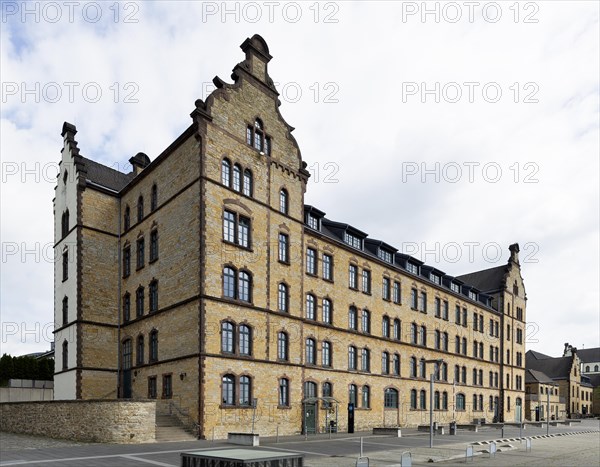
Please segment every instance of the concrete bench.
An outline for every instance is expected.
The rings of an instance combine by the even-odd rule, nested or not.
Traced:
[[[228,433],[228,442],[231,444],[241,445],[248,446],[259,446],[259,434],[249,433]]]
[[[373,435],[380,435],[391,436],[400,438],[401,436],[401,429],[399,428],[387,427],[381,427],[377,428],[373,428]]]
[[[478,425],[474,424],[457,424],[456,426],[458,430],[459,429],[471,431],[478,432]]]
[[[435,433],[439,435],[443,435],[445,434],[445,430],[449,427],[442,425],[437,424],[437,428],[436,430],[434,425],[434,433]],[[428,425],[418,425],[417,430],[423,432],[429,432],[430,430],[430,426]]]

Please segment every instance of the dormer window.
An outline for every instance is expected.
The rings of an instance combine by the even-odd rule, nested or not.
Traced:
[[[460,288],[459,285],[453,282],[450,285],[451,290],[454,292],[458,293],[460,292]]]
[[[263,124],[261,120],[257,118],[252,126],[249,125],[247,128],[246,137],[247,144],[253,147],[257,150],[262,152],[265,154],[270,155],[270,137],[264,133]]]
[[[407,265],[407,271],[411,273],[417,275],[419,274],[419,267],[416,265],[412,263],[408,262]]]
[[[474,291],[469,291],[469,295],[468,293],[469,298],[475,301],[477,300],[477,293],[473,292]]]
[[[320,226],[319,218],[311,214],[307,214],[307,225],[314,230],[318,231]]]
[[[433,283],[438,284],[440,284],[441,280],[440,276],[432,273],[430,275],[430,279]]]
[[[362,249],[362,239],[361,239],[355,235],[345,232],[344,239],[345,243],[357,249]]]
[[[378,257],[384,261],[389,262],[387,263],[392,263],[392,255],[389,251],[379,248],[378,251]]]

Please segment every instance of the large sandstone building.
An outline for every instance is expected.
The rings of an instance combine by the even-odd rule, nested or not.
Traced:
[[[56,399],[150,398],[188,415],[201,437],[223,437],[228,432],[249,429],[256,401],[255,431],[264,435],[322,431],[333,422],[340,431],[348,430],[352,414],[355,429],[428,423],[430,373],[435,373],[434,409],[436,421],[519,420],[524,400],[526,300],[516,244],[510,246],[510,258],[506,265],[454,278],[347,224],[331,220],[321,210],[303,203],[309,177],[292,129],[279,112],[278,93],[268,73],[269,49],[257,34],[240,45],[246,58],[233,69],[233,85],[215,77],[216,90],[204,101],[196,101],[191,124],[174,142],[152,160],[142,152],[130,159],[134,171],[125,175],[82,156],[75,141],[76,127],[66,122],[63,127],[64,147],[54,203],[56,250],[55,287]]]

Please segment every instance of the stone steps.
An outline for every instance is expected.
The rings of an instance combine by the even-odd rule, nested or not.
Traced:
[[[155,436],[157,442],[191,441],[198,439],[195,435],[185,428],[175,416],[169,415],[163,415],[157,414],[155,423],[156,427]]]

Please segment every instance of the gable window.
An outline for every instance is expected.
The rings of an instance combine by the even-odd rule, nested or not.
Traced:
[[[145,252],[145,242],[143,237],[137,240],[136,247],[136,251],[137,255],[136,260],[136,268],[139,269],[144,267],[144,263],[145,259],[144,260]]]
[[[149,284],[149,312],[152,313],[157,311],[158,309],[158,281],[154,280]]]
[[[306,318],[311,320],[315,320],[316,318],[316,299],[314,295],[310,293],[306,295]]]
[[[140,286],[136,291],[136,317],[140,317],[143,316],[144,312],[144,288]]]
[[[354,289],[358,289],[358,268],[356,265],[350,264],[349,267],[349,288]]]
[[[279,360],[284,361],[288,361],[288,357],[289,341],[287,333],[283,332],[278,332],[278,340],[277,355]]]
[[[392,388],[387,388],[384,392],[384,408],[398,408],[398,392],[396,389]]]
[[[411,273],[417,275],[419,274],[419,267],[416,265],[412,263],[408,262],[407,265],[407,271]]]
[[[279,233],[278,238],[278,261],[285,263],[289,263],[289,236],[283,233]]]
[[[312,248],[307,248],[306,253],[306,270],[307,274],[312,275],[317,275],[317,251]]]
[[[246,248],[249,248],[250,244],[250,230],[251,222],[249,218],[239,215],[236,213],[225,209],[223,219],[223,240],[227,242],[233,243]]]
[[[140,195],[138,199],[137,210],[137,217],[138,223],[142,221],[144,217],[144,201],[142,196]]]
[[[289,299],[288,286],[281,282],[278,286],[278,305],[279,311],[285,312],[289,312]]]
[[[149,360],[150,362],[154,362],[158,361],[158,332],[155,328],[150,332],[149,353]]]
[[[253,196],[253,178],[252,173],[249,169],[245,169],[244,171],[243,178],[243,194],[249,197]]]
[[[68,322],[68,297],[65,296],[62,301],[62,322],[65,326]],[[589,367],[588,370],[589,372]]]
[[[442,283],[441,282],[441,279],[439,275],[434,274],[430,274],[430,279],[433,283],[438,284]]]
[[[322,261],[322,267],[323,279],[328,280],[333,280],[333,258],[331,255],[327,254],[323,254]]]
[[[158,254],[159,250],[158,245],[158,231],[155,229],[151,231],[150,236],[150,254],[149,261],[152,262],[157,260],[158,258]]]
[[[246,132],[246,141],[248,145],[253,146],[257,150],[263,152],[269,156],[271,152],[271,138],[267,135],[264,132],[263,124],[261,120],[257,118],[252,126],[248,125]]]
[[[284,214],[288,214],[289,208],[289,201],[287,189],[283,188],[280,190],[279,197],[279,211]]]
[[[151,192],[151,212],[155,211],[157,209],[158,201],[158,197],[157,186],[155,183],[152,187]]]
[[[130,265],[131,261],[131,247],[128,245],[124,247],[123,252],[123,277],[127,277],[130,275],[131,267]]]
[[[452,291],[456,293],[460,293],[460,289],[459,285],[453,282],[450,285]]]

